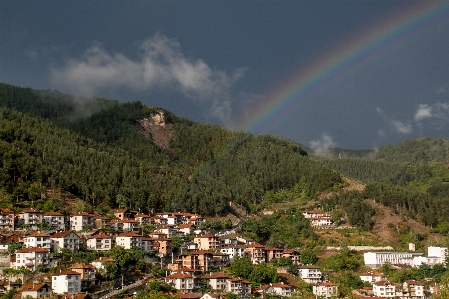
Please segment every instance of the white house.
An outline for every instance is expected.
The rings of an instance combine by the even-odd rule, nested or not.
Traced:
[[[82,212],[84,213],[79,213],[71,215],[70,218],[70,228],[75,231],[80,231],[87,228],[91,229],[94,228],[94,224],[95,216],[88,213]]]
[[[52,289],[54,293],[58,294],[62,294],[66,293],[71,294],[76,294],[81,292],[81,274],[71,270],[60,270],[59,272],[52,274]]]
[[[108,257],[101,257],[91,262],[92,265],[97,269],[105,269],[104,265],[108,263],[116,263],[116,260],[113,259]]]
[[[244,247],[239,245],[226,245],[228,246],[223,246],[220,250],[221,253],[228,254],[231,261],[232,260],[233,260],[235,256],[242,257],[244,256]]]
[[[379,281],[374,283],[373,286],[373,295],[377,297],[393,298],[398,296],[396,288],[400,286],[394,283],[384,280],[386,281]]]
[[[11,267],[17,269],[24,267],[32,271],[36,270],[38,265],[42,265],[45,267],[52,267],[52,266],[49,254],[49,250],[37,247],[31,247],[29,248],[25,248],[17,250],[15,256],[15,262],[12,258]]]
[[[24,244],[26,248],[32,247],[36,247],[43,248],[49,250],[51,249],[51,244],[50,235],[36,232],[36,233],[24,236]]]
[[[335,297],[337,294],[337,285],[331,282],[322,282],[313,285],[313,294],[317,296],[328,298]]]
[[[52,293],[52,291],[50,287],[45,283],[33,283],[22,286],[21,291],[22,291],[21,298],[25,298],[28,296],[38,299],[49,298],[49,297]]]
[[[86,242],[86,249],[88,250],[107,251],[111,249],[112,247],[112,237],[108,235],[101,233],[100,234],[94,235],[88,238]]]
[[[365,272],[360,275],[360,279],[364,282],[367,282],[372,284],[379,281],[386,280],[387,280],[387,276],[384,274],[379,272],[369,271],[370,272]]]
[[[51,246],[54,251],[58,251],[62,249],[66,249],[71,251],[78,250],[80,242],[80,238],[75,232],[71,231],[63,231],[61,232],[57,232],[50,235],[51,242]]]
[[[195,283],[194,278],[191,274],[180,272],[178,272],[165,277],[165,282],[171,286],[183,292],[192,292],[195,287]]]
[[[138,234],[131,232],[127,232],[116,236],[116,246],[120,246],[126,249],[139,248],[143,247],[142,246],[142,236]]]
[[[301,265],[303,266],[298,266],[298,274],[301,279],[310,284],[315,284],[321,282],[322,278],[322,274],[320,269],[321,268],[316,266],[310,265]]]
[[[292,286],[282,282],[278,283],[270,283],[271,288],[270,293],[276,295],[287,297],[291,297],[293,292],[295,288]]]

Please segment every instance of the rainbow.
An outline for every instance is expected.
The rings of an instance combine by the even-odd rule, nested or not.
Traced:
[[[317,59],[306,67],[291,75],[289,80],[285,80],[270,92],[259,105],[253,108],[249,114],[242,119],[238,125],[240,129],[254,133],[266,133],[268,129],[276,125],[281,120],[293,113],[303,104],[327,88],[361,68],[372,63],[384,55],[426,34],[432,29],[449,21],[449,1],[432,1],[422,0],[404,10],[395,13],[368,29],[362,30],[359,34],[338,46],[334,47],[335,51]]]

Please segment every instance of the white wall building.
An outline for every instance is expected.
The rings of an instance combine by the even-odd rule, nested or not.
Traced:
[[[61,231],[63,232],[58,232],[51,235],[50,237],[52,250],[57,251],[61,250],[62,249],[66,249],[72,251],[79,250],[80,238],[75,232],[71,231]]]
[[[54,293],[58,294],[62,294],[66,293],[71,294],[76,294],[81,292],[81,274],[71,270],[62,270],[52,275],[52,289]]]
[[[335,297],[337,294],[337,285],[331,282],[322,282],[314,285],[313,286],[313,294],[317,296],[328,298]]]
[[[322,274],[320,269],[321,268],[316,266],[310,265],[304,265],[298,267],[298,271],[299,277],[309,284],[315,284],[321,282],[322,278]]]
[[[423,253],[394,252],[365,252],[364,255],[364,261],[365,265],[374,268],[378,268],[382,266],[385,262],[389,262],[393,265],[400,265],[413,266],[413,258],[423,256]]]
[[[131,232],[127,232],[116,236],[116,246],[120,246],[126,249],[139,248],[139,250],[142,246],[142,236],[138,234]]]
[[[50,235],[45,234],[41,233],[36,233],[34,234],[28,235],[24,237],[24,244],[26,248],[35,247],[43,248],[49,250],[51,249],[51,244]]]

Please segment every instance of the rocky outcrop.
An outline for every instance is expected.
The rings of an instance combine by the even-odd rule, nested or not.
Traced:
[[[154,143],[162,148],[166,149],[170,149],[170,142],[174,137],[173,124],[167,122],[166,118],[163,111],[161,109],[155,113],[151,114],[148,118],[144,118],[137,121],[137,127],[140,132],[144,134],[147,138],[151,139]]]

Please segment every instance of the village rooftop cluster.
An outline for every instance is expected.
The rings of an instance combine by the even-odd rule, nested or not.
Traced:
[[[230,292],[244,298],[251,296],[263,297],[267,294],[290,297],[295,290],[294,286],[283,283],[272,283],[255,287],[250,281],[222,273],[221,269],[227,267],[235,257],[246,257],[254,264],[269,262],[274,259],[289,258],[297,268],[299,277],[313,286],[313,294],[327,298],[334,297],[338,290],[336,284],[325,280],[319,267],[312,265],[302,265],[300,261],[301,253],[297,250],[289,250],[278,248],[270,248],[244,237],[212,234],[201,228],[206,220],[200,214],[173,212],[163,212],[152,216],[126,209],[115,209],[113,219],[103,216],[97,216],[87,213],[77,213],[70,215],[66,220],[63,214],[56,212],[44,212],[33,209],[25,209],[17,213],[7,209],[0,209],[0,228],[5,232],[12,232],[1,236],[0,249],[6,252],[11,242],[23,244],[22,248],[15,250],[12,254],[7,256],[6,266],[15,269],[27,269],[36,272],[40,266],[52,268],[62,263],[61,256],[53,254],[61,250],[74,251],[82,250],[104,252],[110,250],[116,245],[126,249],[137,249],[151,254],[161,267],[165,264],[170,272],[163,278],[164,282],[178,290],[181,297],[209,299],[223,297],[225,293]],[[2,284],[3,292],[15,287],[21,291],[22,297],[44,298],[54,294],[61,296],[71,294],[79,299],[93,295],[80,293],[82,286],[99,284],[96,273],[105,267],[106,263],[117,263],[112,258],[101,257],[88,264],[73,264],[68,268],[52,274],[51,281],[30,283],[22,285],[13,282],[15,277],[8,277],[9,283]],[[388,282],[384,274],[375,272],[361,274],[361,280],[371,283],[372,287],[353,291],[361,296],[389,298],[393,296],[405,299],[425,299],[433,290],[424,288],[423,282],[415,281],[407,281],[400,285]],[[365,264],[377,267],[387,261],[394,265],[409,260],[411,254],[388,252],[367,252],[365,256]],[[330,216],[307,211],[303,211],[304,217],[317,220],[313,226],[329,225]],[[172,238],[176,236],[183,240],[189,235],[193,237],[192,241],[183,242],[179,252],[175,257],[172,247]],[[430,259],[435,263],[441,263],[447,248],[432,248],[430,252],[436,255]],[[198,295],[198,290],[204,280],[214,292]],[[148,223],[154,227],[153,231],[143,234],[142,229]],[[429,262],[429,259],[423,260],[423,256],[419,255],[422,262]],[[119,233],[106,233],[112,229]],[[22,274],[21,281],[26,280]]]

